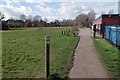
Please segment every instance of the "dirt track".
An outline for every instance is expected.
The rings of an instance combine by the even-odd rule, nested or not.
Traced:
[[[80,38],[80,42],[79,42],[75,52],[74,61],[73,67],[72,68],[69,74],[69,77],[72,78],[109,78],[109,76],[102,63],[101,62],[100,58],[94,46],[94,44],[91,37],[92,35],[92,31],[88,28],[85,28],[81,29],[79,34]]]

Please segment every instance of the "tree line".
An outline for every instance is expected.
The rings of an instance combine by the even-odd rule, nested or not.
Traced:
[[[7,20],[1,20],[5,18],[5,15],[0,12],[0,20],[2,28],[3,29],[16,28],[20,27],[18,28],[25,27],[60,27],[75,26],[80,26],[87,27],[91,27],[91,24],[92,26],[94,19],[95,21],[95,14],[94,10],[90,10],[87,14],[83,13],[76,16],[75,19],[65,19],[61,21],[56,19],[56,20],[50,22],[49,23],[47,18],[41,19],[43,18],[39,15],[35,15],[34,17],[31,15],[28,16],[28,18],[25,14],[21,14],[19,17],[19,19],[11,18]]]

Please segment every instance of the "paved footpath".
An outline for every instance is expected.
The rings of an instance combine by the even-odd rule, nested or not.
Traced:
[[[92,35],[92,31],[88,28],[82,28],[80,31],[79,35],[80,37],[80,42],[79,42],[77,47],[75,51],[74,62],[73,66],[69,74],[69,78],[109,78],[108,72],[107,72],[105,68],[101,62],[100,57],[96,50],[94,46],[94,44],[91,37]]]

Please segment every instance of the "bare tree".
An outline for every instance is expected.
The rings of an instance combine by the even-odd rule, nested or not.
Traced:
[[[0,20],[4,19],[5,18],[4,14],[0,11]]]
[[[85,27],[87,22],[87,15],[85,14],[81,14],[76,17],[76,21],[77,25],[81,25],[81,26]]]
[[[39,21],[42,20],[41,16],[37,15],[35,16],[34,16],[33,20]]]
[[[47,27],[49,26],[48,21],[48,19],[46,18],[43,19],[44,23],[44,26]]]
[[[91,11],[87,14],[81,14],[76,17],[76,22],[79,26],[80,25],[84,27],[90,27],[95,19],[95,15],[96,15],[94,11],[95,10],[89,10]]]
[[[94,19],[95,21],[95,16],[96,14],[94,10],[90,10],[90,11],[87,16],[88,16],[88,27],[91,27],[93,23]]]
[[[19,18],[21,20],[25,22],[26,18],[26,15],[25,14],[21,14]]]
[[[41,25],[39,25],[41,20],[42,20],[41,16],[37,15],[35,17],[34,15],[33,22],[35,27],[39,27]]]
[[[31,16],[30,14],[28,17],[28,20],[32,20],[33,18],[32,14]]]
[[[32,23],[33,17],[32,15],[29,15],[25,21],[25,27],[32,27],[33,21]]]
[[[46,18],[43,19],[45,20],[43,21],[48,22],[48,19]]]
[[[5,18],[3,13],[0,11],[0,31],[2,28],[2,19],[4,19]]]

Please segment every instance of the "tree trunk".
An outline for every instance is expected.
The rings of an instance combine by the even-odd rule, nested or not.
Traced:
[[[0,30],[2,30],[2,20],[0,18]]]

